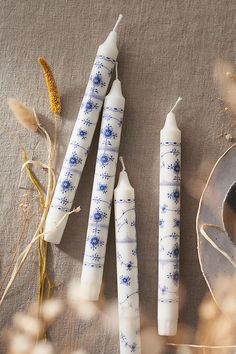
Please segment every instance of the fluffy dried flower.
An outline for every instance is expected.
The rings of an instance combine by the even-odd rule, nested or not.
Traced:
[[[67,292],[67,300],[69,305],[77,314],[81,319],[85,320],[89,320],[97,316],[99,312],[99,310],[97,306],[94,302],[86,301],[82,299],[81,298],[80,281],[77,279],[73,279],[69,284]]]
[[[31,351],[33,344],[32,340],[28,337],[24,335],[20,334],[15,334],[11,339],[9,345],[9,353],[12,354],[27,354]]]
[[[232,65],[230,63],[222,61],[218,61],[215,66],[214,71],[214,77],[217,83],[219,90],[220,94],[225,102],[230,108],[235,114],[236,112],[236,88],[235,75],[231,73],[234,69]]]
[[[17,100],[13,98],[8,98],[7,101],[9,106],[15,117],[20,123],[23,126],[27,129],[36,132],[39,126],[39,123],[36,116],[33,111],[24,105],[24,104]]]
[[[44,321],[48,324],[50,324],[57,320],[57,319],[62,313],[64,309],[63,303],[61,300],[52,298],[44,302],[41,307],[41,311],[40,313]]]
[[[34,348],[31,352],[31,354],[54,354],[54,349],[51,343],[49,342],[45,342],[41,341],[37,343]]]
[[[212,299],[212,298],[207,297],[200,305],[198,309],[199,315],[199,317],[203,320],[212,320],[218,317],[219,313],[219,310],[217,306],[213,300]]]
[[[19,312],[15,314],[13,318],[13,323],[14,327],[26,333],[26,334],[35,338],[41,336],[43,332],[43,327],[42,322],[38,319],[22,312]]]
[[[141,331],[142,345],[142,354],[163,354],[164,345],[165,343],[163,337],[158,336],[157,331],[155,327],[146,327]]]
[[[101,319],[104,327],[107,328],[116,334],[119,327],[118,308],[117,301],[111,301],[105,304],[102,314]]]

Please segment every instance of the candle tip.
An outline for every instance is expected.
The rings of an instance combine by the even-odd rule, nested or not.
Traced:
[[[116,60],[116,79],[118,79],[118,62]]]
[[[113,29],[113,31],[117,31],[116,30],[119,24],[123,17],[123,16],[124,15],[120,14],[115,25]]]
[[[182,99],[182,97],[179,97],[174,105],[170,111],[170,113],[171,111],[172,113],[178,104]]]
[[[122,171],[126,171],[126,170],[123,158],[124,157],[120,156],[119,159],[121,163],[123,169],[122,170]]]

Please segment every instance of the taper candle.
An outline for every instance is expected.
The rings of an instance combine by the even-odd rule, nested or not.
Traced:
[[[180,207],[181,153],[181,133],[177,126],[174,111],[175,107],[182,98],[179,98],[174,106],[168,114],[163,128],[160,133],[160,178],[159,183],[160,187],[159,194],[159,262],[158,297],[158,331],[160,335],[172,336],[176,334],[177,329],[179,306],[179,296],[178,292],[179,286],[179,247],[180,225]]]
[[[91,144],[95,129],[103,103],[104,99],[111,77],[118,53],[117,44],[117,36],[116,29],[123,15],[120,15],[115,26],[108,36],[104,43],[99,46],[93,67],[90,76],[78,116],[70,140],[62,167],[48,214],[45,226],[45,240],[55,244],[59,244],[63,234],[73,202],[74,198]]]
[[[140,332],[139,294],[138,277],[137,247],[136,234],[135,196],[134,189],[131,185],[126,171],[124,163],[122,158],[120,158],[123,168],[119,176],[118,184],[114,192],[115,227],[116,235],[116,248],[117,270],[118,305],[119,321],[120,354],[137,353],[135,354],[141,353]]]
[[[102,282],[108,232],[113,195],[116,170],[121,133],[125,100],[122,94],[121,83],[118,78],[118,74],[116,69],[116,77],[109,93],[105,98],[100,135],[97,156],[91,201],[84,257],[81,279],[81,295],[84,299],[92,301],[98,300]]]

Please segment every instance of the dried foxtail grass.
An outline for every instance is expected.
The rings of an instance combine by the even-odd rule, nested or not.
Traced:
[[[32,131],[35,132],[38,130],[39,126],[39,122],[36,115],[35,115],[33,111],[18,100],[14,98],[8,98],[7,101],[10,108],[18,122],[27,129]]]
[[[49,98],[51,110],[53,113],[60,114],[61,110],[60,95],[54,78],[53,73],[50,67],[45,58],[39,57],[38,61],[42,68],[44,72],[45,79],[48,91]]]

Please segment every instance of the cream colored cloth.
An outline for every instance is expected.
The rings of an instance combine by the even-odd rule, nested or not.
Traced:
[[[18,189],[21,161],[20,143],[24,143],[30,158],[46,157],[42,138],[23,129],[12,117],[5,102],[7,97],[16,97],[32,107],[39,113],[41,121],[52,134],[52,125],[44,79],[37,62],[38,56],[44,55],[53,68],[62,98],[63,111],[60,126],[60,146],[57,167],[61,165],[94,59],[98,45],[102,42],[115,23],[119,13],[125,15],[118,30],[120,40],[119,73],[126,99],[126,107],[121,144],[121,149],[131,181],[136,193],[138,252],[141,307],[150,320],[156,321],[157,293],[157,272],[159,133],[167,113],[178,97],[182,96],[183,100],[176,114],[178,125],[182,131],[183,166],[181,256],[181,281],[187,289],[186,303],[179,319],[194,328],[197,317],[197,307],[207,287],[200,272],[196,247],[195,219],[202,180],[206,178],[214,160],[230,145],[227,141],[216,136],[229,129],[227,116],[222,114],[212,76],[214,61],[221,57],[235,62],[235,34],[234,30],[235,16],[235,0],[220,1],[212,0],[171,0],[106,1],[70,0],[2,0],[0,10],[0,85],[1,107],[0,191],[1,243],[0,248],[1,276],[8,265],[19,232],[18,211],[25,189]],[[49,246],[49,270],[59,293],[64,292],[69,277],[80,276],[85,240],[98,137],[98,128],[86,165],[74,205],[83,208],[80,214],[70,216],[61,246]],[[115,354],[119,352],[117,335],[95,322],[86,324],[66,315],[51,332],[53,341],[60,341],[62,347],[83,347],[93,354]],[[24,308],[33,300],[37,299],[38,273],[36,250],[22,269],[7,298],[0,309],[0,328],[9,324],[13,313]],[[111,221],[104,275],[104,291],[107,301],[116,298],[116,282],[114,225]],[[30,182],[23,178],[21,188],[31,188]],[[38,209],[36,193],[30,201]],[[26,238],[33,234],[28,230]],[[0,353],[5,353],[3,344]]]

